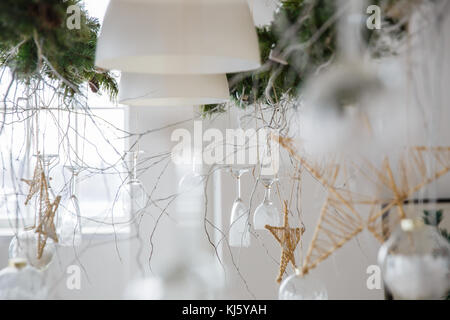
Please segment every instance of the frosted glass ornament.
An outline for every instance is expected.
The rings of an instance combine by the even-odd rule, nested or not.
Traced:
[[[450,245],[446,239],[442,236],[435,226],[426,225],[420,220],[403,219],[399,227],[383,245],[379,251],[378,258],[378,262],[382,269],[383,277],[385,284],[396,299],[407,299],[411,300],[426,299],[442,299],[450,289]]]
[[[38,239],[39,235],[33,230],[24,230],[26,231],[21,231],[11,240],[9,248],[9,258],[12,259],[18,258],[21,259],[25,259],[29,265],[39,270],[43,270],[47,268],[50,264],[52,262],[55,251],[55,245],[52,239],[48,238],[45,245],[42,256],[38,259]]]
[[[0,300],[31,300],[35,299],[38,300],[47,299],[48,291],[44,284],[44,280],[41,273],[35,269],[27,265],[26,259],[11,259],[9,262],[9,266],[0,271]]]
[[[279,292],[279,300],[328,300],[328,293],[326,287],[321,280],[317,278],[310,274],[307,274],[302,277],[298,271],[296,274],[290,276],[283,281],[280,287]]]

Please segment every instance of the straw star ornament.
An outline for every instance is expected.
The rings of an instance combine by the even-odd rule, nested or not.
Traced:
[[[288,220],[288,205],[286,200],[284,203],[284,223],[282,227],[266,225],[265,228],[270,231],[277,241],[280,243],[282,250],[279,273],[276,281],[280,283],[290,261],[295,270],[297,268],[295,260],[295,256],[294,252],[304,232],[304,228],[290,228]]]
[[[36,209],[34,231],[38,234],[37,255],[38,260],[42,257],[48,238],[50,238],[57,243],[58,239],[55,223],[55,216],[61,200],[61,196],[57,196],[53,202],[50,200],[49,191],[49,187],[46,176],[44,172],[42,163],[39,156],[37,162],[32,179],[22,179],[29,187],[29,191],[24,205],[28,205],[31,199],[37,194],[38,200],[38,205]]]

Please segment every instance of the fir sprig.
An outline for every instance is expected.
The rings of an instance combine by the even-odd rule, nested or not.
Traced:
[[[89,17],[80,0],[1,0],[0,5],[0,63],[12,69],[17,79],[25,81],[44,76],[57,81],[67,96],[75,96],[81,92],[81,86],[87,82],[94,93],[101,90],[106,92],[113,99],[117,96],[118,87],[115,79],[111,73],[105,70],[100,70],[95,67],[95,54],[97,39],[100,27],[99,23],[96,19]],[[67,10],[70,5],[79,5],[81,16],[80,29],[67,29],[66,22],[68,17]]]
[[[318,67],[333,59],[337,51],[336,40],[336,24],[337,0],[282,0],[280,5],[270,25],[257,28],[261,57],[262,67],[254,71],[229,75],[231,97],[242,107],[259,102],[276,103],[284,94],[293,97],[298,95],[305,81],[309,76],[317,71]],[[378,5],[386,12],[390,12],[390,8],[398,3],[398,0],[375,0],[370,3]],[[367,30],[363,38],[368,44],[378,36],[378,32]],[[384,18],[387,24],[392,25],[397,24],[401,17],[392,17],[387,13]],[[203,112],[212,112],[217,109],[215,105],[204,106]],[[402,28],[395,31],[401,34],[406,30]],[[411,5],[402,0],[403,6]],[[318,38],[308,43],[314,37]]]

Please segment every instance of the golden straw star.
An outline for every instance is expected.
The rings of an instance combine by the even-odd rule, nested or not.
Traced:
[[[288,205],[286,200],[284,203],[284,225],[281,227],[266,225],[265,228],[271,232],[275,238],[280,244],[282,248],[282,252],[281,257],[279,274],[277,278],[277,282],[280,283],[287,267],[287,266],[290,261],[294,268],[297,268],[295,261],[295,257],[294,252],[304,232],[304,228],[290,228],[288,221]]]

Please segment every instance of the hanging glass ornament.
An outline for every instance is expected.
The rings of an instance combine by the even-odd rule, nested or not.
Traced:
[[[0,271],[0,300],[39,300],[46,299],[48,291],[44,284],[43,278],[41,273],[35,269],[27,265],[27,261],[23,259],[10,259],[8,267]]]
[[[40,242],[39,238],[41,235],[33,230],[24,230],[19,232],[16,236],[14,236],[10,243],[9,250],[9,259],[25,259],[28,263],[30,265],[39,270],[43,270],[47,268],[52,261],[55,251],[55,244],[51,238],[47,238],[41,255],[39,258],[39,246]]]
[[[62,246],[77,246],[81,245],[82,239],[82,228],[81,215],[78,198],[75,194],[76,192],[76,180],[80,171],[80,167],[70,166],[65,167],[72,173],[69,192],[70,196],[65,205],[60,207],[58,214],[58,244]]]
[[[379,251],[378,258],[378,262],[381,267],[385,284],[392,293],[395,299],[442,299],[447,293],[450,288],[450,245],[447,240],[443,237],[435,226],[425,225],[422,220],[403,219],[399,227],[383,245]]]
[[[295,274],[290,276],[283,281],[280,287],[279,292],[279,300],[328,300],[328,293],[325,285],[320,280],[309,273],[305,275],[301,274],[300,270],[296,270]]]

